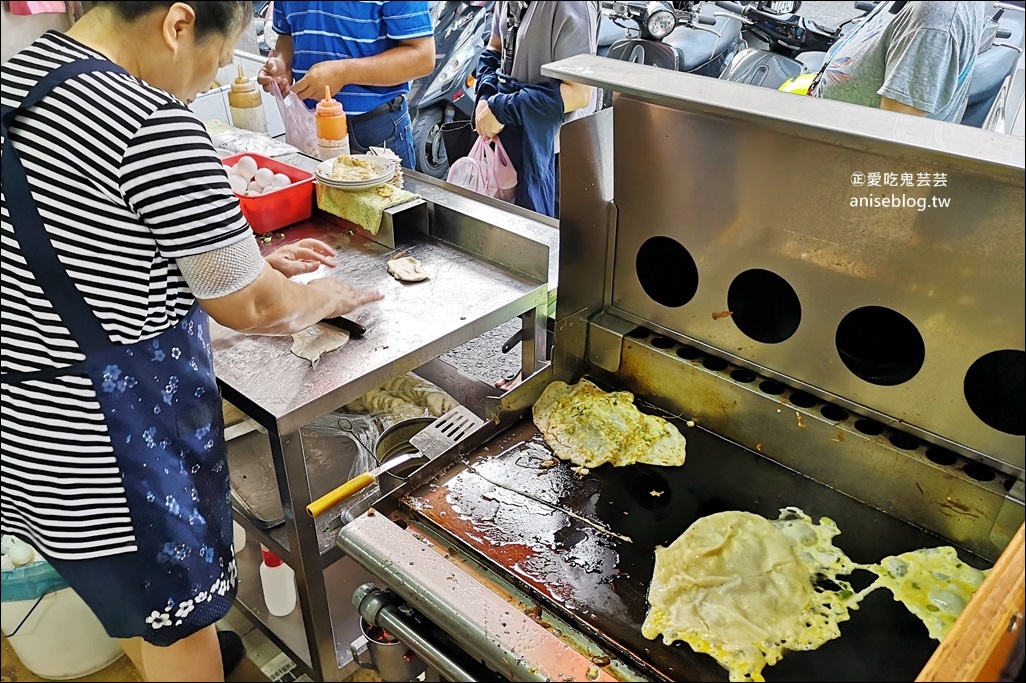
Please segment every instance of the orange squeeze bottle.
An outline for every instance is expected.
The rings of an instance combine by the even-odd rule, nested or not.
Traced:
[[[346,117],[342,105],[331,96],[329,87],[325,86],[325,97],[317,103],[315,124],[319,157],[323,160],[333,159],[340,155],[348,155],[350,150]]]

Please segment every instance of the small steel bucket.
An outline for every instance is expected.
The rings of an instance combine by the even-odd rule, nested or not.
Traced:
[[[354,644],[352,651],[354,659],[361,667],[376,669],[382,681],[412,681],[421,675],[427,668],[426,663],[405,645],[387,635],[382,628],[373,626],[361,618],[360,623],[362,633],[367,643],[367,650],[370,656],[370,662],[364,661]]]

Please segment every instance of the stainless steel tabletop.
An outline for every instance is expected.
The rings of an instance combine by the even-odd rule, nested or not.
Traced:
[[[337,269],[323,268],[298,280],[327,276],[342,277],[357,287],[376,289],[384,293],[385,299],[349,316],[366,325],[368,334],[321,358],[316,368],[291,353],[291,336],[248,336],[213,323],[211,327],[216,373],[229,400],[266,427],[284,435],[358,397],[395,376],[414,369],[506,321],[547,303],[546,283],[470,255],[439,239],[419,234],[399,248],[422,262],[431,279],[406,285],[392,278],[385,269],[390,249],[316,218],[291,227],[264,247],[265,251],[308,237],[318,237],[338,248]]]

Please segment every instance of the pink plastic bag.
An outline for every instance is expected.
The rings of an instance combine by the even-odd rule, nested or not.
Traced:
[[[271,79],[271,93],[274,97],[285,128],[285,138],[287,143],[295,147],[305,154],[317,158],[319,154],[317,145],[315,113],[307,108],[303,101],[292,91],[284,98],[276,81]]]
[[[511,201],[515,195],[517,174],[498,138],[488,141],[479,137],[466,157],[460,158],[450,168],[447,179],[450,183],[487,196]]]

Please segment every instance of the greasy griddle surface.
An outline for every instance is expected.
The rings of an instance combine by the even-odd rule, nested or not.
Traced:
[[[813,518],[832,517],[842,532],[834,542],[856,562],[875,562],[888,555],[924,547],[948,544],[942,539],[886,515],[706,431],[677,424],[688,439],[686,464],[675,469],[638,464],[620,469],[605,465],[580,478],[563,461],[549,468],[542,465],[552,454],[530,420],[523,421],[469,456],[472,471],[461,465],[405,501],[419,515],[464,543],[498,571],[529,587],[553,608],[666,680],[726,681],[726,672],[709,656],[696,653],[683,643],[667,646],[643,637],[640,630],[647,611],[647,592],[654,565],[654,547],[671,543],[699,517],[727,510],[745,510],[775,519],[781,507],[798,506]],[[842,636],[811,652],[787,652],[781,662],[763,671],[767,681],[914,680],[935,648],[924,626],[882,588],[871,594],[841,627]],[[614,538],[535,500],[493,485],[485,478],[550,502],[630,538],[632,543]],[[857,589],[867,585],[872,577],[864,571],[853,578]],[[988,565],[960,550],[960,557],[981,568]]]

